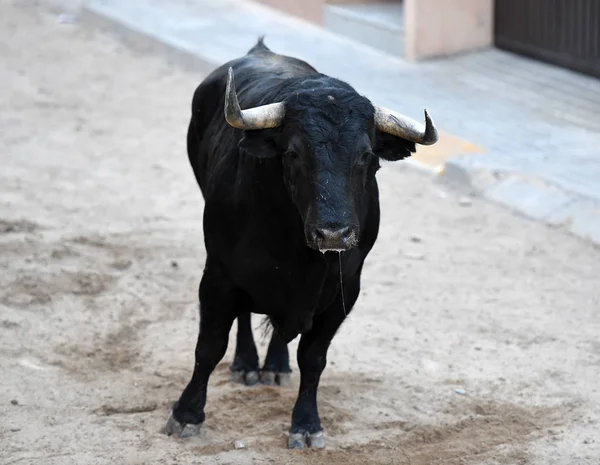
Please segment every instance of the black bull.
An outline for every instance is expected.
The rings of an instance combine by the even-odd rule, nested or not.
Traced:
[[[301,384],[291,420],[289,447],[325,446],[317,405],[317,387],[326,363],[327,350],[335,334],[359,296],[362,266],[377,238],[380,218],[378,186],[375,175],[381,160],[398,161],[415,153],[415,144],[433,144],[438,134],[426,111],[425,125],[373,104],[346,83],[320,73],[304,61],[270,52],[261,39],[247,54],[218,68],[199,85],[194,94],[187,143],[189,159],[205,201],[203,224],[207,258],[199,288],[200,326],[192,378],[173,408],[166,427],[167,433],[184,437],[197,434],[204,419],[208,377],[225,354],[233,321],[238,318],[237,347],[231,368],[236,378],[250,385],[259,381],[281,384],[289,378],[290,369],[287,344],[301,333],[297,356]],[[261,370],[251,328],[250,313],[265,314],[274,328],[264,364]]]

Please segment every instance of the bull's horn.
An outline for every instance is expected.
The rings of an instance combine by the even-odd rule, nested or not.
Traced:
[[[438,132],[426,109],[424,112],[425,116],[425,125],[422,124],[406,116],[383,107],[375,106],[375,114],[374,119],[376,126],[380,131],[423,145],[431,145],[438,141]]]
[[[241,110],[236,93],[233,68],[229,67],[226,89],[224,113],[226,121],[233,127],[246,130],[251,130],[273,128],[281,125],[285,114],[285,109],[284,104],[280,102],[251,108],[245,110]]]

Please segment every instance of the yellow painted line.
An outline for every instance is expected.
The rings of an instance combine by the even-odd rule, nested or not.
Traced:
[[[483,147],[480,147],[466,140],[445,132],[440,132],[438,142],[431,146],[417,146],[417,152],[411,158],[428,166],[436,168],[444,165],[447,159],[452,157],[486,153],[486,151]]]

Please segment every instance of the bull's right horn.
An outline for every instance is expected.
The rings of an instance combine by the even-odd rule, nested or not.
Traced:
[[[274,128],[281,125],[285,114],[285,108],[283,103],[279,102],[241,110],[236,93],[233,68],[231,66],[228,71],[224,108],[225,118],[229,125],[236,128],[246,130],[252,130]]]
[[[426,110],[424,111],[425,115],[425,125],[422,124],[406,116],[383,107],[375,106],[375,112],[374,121],[376,126],[380,131],[423,145],[431,145],[437,142],[439,135],[434,123]]]

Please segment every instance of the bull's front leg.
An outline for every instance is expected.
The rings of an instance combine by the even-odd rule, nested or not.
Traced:
[[[204,408],[206,403],[207,387],[210,375],[223,357],[227,349],[229,333],[240,306],[240,294],[213,268],[207,268],[199,286],[200,312],[200,329],[195,354],[195,364],[192,377],[179,399],[174,405],[165,428],[167,434],[184,438],[197,435],[205,418]]]
[[[345,303],[340,297],[320,315],[316,316],[311,330],[302,335],[298,346],[297,359],[301,376],[298,396],[293,410],[288,445],[290,449],[302,449],[306,446],[314,448],[322,448],[326,445],[318,412],[317,399],[317,391],[321,375],[326,365],[327,352],[333,337],[358,298],[360,287],[358,278],[349,283],[345,283]]]

